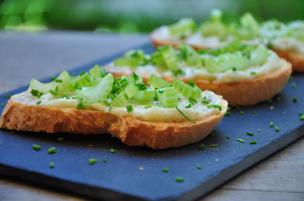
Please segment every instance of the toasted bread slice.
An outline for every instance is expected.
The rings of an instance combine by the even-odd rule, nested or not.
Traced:
[[[210,90],[224,97],[224,99],[228,101],[229,105],[238,106],[253,105],[263,101],[269,100],[283,89],[287,82],[292,72],[291,64],[286,62],[286,65],[279,69],[265,75],[259,76],[255,78],[241,81],[228,83],[218,82],[214,82],[198,78],[191,80],[199,87],[203,90]],[[107,67],[106,66],[106,70],[112,73],[115,77],[119,77],[123,75],[118,72],[111,72],[111,68]],[[162,78],[170,82],[174,80],[174,77],[165,76]],[[146,81],[149,76],[143,76]],[[187,82],[190,80],[183,79],[183,81]]]
[[[275,49],[273,49],[279,56],[287,60],[288,61],[292,64],[292,67],[295,72],[304,72],[304,54],[294,52],[290,51]]]
[[[155,149],[163,149],[181,146],[196,142],[206,137],[222,119],[227,109],[227,102],[222,99],[222,110],[203,119],[192,123],[188,121],[178,122],[153,122],[141,120],[131,116],[119,116],[112,113],[86,109],[80,110],[73,108],[62,108],[32,105],[17,101],[11,98],[5,107],[0,120],[0,127],[5,129],[23,131],[41,132],[50,133],[61,133],[82,134],[86,135],[95,134],[102,134],[109,133],[121,140],[125,144],[132,146],[146,146]]]
[[[269,100],[278,93],[282,91],[287,82],[292,71],[291,65],[288,62],[284,67],[271,73],[251,79],[232,83],[224,83],[208,82],[204,82],[204,80],[197,80],[195,81],[198,87],[205,89],[211,90],[221,95],[228,101],[230,105],[236,106],[247,105],[253,105],[263,101]]]

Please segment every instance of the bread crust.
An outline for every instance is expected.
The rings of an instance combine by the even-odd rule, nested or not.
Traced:
[[[200,79],[201,78],[191,79],[195,84],[203,90],[210,90],[224,97],[224,99],[228,101],[229,105],[236,106],[240,106],[253,105],[263,101],[269,100],[283,89],[287,82],[292,71],[291,65],[287,61],[285,66],[280,69],[262,76],[259,76],[253,79],[242,80],[242,81],[228,83],[214,82],[209,81]],[[106,70],[112,73],[116,77],[123,76],[118,72],[111,72],[110,68],[106,66]],[[175,78],[168,76],[162,78],[168,81],[172,82]],[[145,81],[148,79],[148,76],[143,76]],[[183,79],[184,82],[188,82],[190,80]]]
[[[292,71],[291,65],[288,63],[285,67],[268,74],[251,79],[230,83],[203,82],[205,80],[195,80],[196,84],[202,89],[207,89],[213,91],[218,94],[222,95],[228,102],[231,106],[240,106],[253,105],[263,101],[269,100],[278,93],[282,91],[287,82]]]
[[[293,71],[298,72],[304,72],[304,54],[302,54],[290,51],[286,51],[277,49],[273,49],[279,56],[285,59],[291,63],[292,65]]]
[[[223,99],[222,104],[223,110],[219,113],[207,117],[194,123],[186,121],[180,122],[154,122],[144,121],[131,116],[119,116],[112,113],[85,109],[81,110],[70,108],[60,108],[43,106],[27,105],[10,99],[5,107],[0,120],[0,128],[11,130],[52,133],[66,133],[92,135],[109,133],[121,140],[125,144],[132,146],[146,146],[155,149],[163,149],[181,146],[196,142],[206,137],[222,119],[227,108],[227,102]]]

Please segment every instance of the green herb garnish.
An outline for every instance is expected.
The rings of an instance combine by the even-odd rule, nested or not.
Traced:
[[[258,143],[254,140],[252,141],[250,141],[249,144],[254,145]]]
[[[240,138],[237,138],[236,141],[243,143],[245,143],[245,140]]]
[[[88,163],[91,165],[95,165],[93,164],[97,163],[97,159],[93,158],[90,158],[88,161]]]
[[[304,113],[300,113],[299,115],[299,119],[302,121],[304,121]]]
[[[176,177],[175,180],[177,183],[183,183],[184,182],[184,178],[180,177]]]
[[[176,106],[177,111],[188,121],[192,123],[196,123],[188,117]]]
[[[43,95],[43,93],[37,90],[33,89],[32,88],[31,93],[32,95],[39,98]]]
[[[110,151],[110,153],[117,153],[117,150],[113,148],[111,148]]]
[[[40,151],[41,150],[41,146],[36,144],[33,144],[32,147],[32,149],[36,151]]]
[[[245,133],[249,136],[255,136],[255,134],[251,132],[247,132]]]
[[[57,153],[56,147],[52,147],[48,148],[48,154],[53,154]]]
[[[128,105],[127,107],[126,105],[127,112],[129,113],[133,111],[133,106],[132,105]]]
[[[162,170],[163,173],[168,173],[169,172],[169,168],[168,167],[164,167]]]
[[[53,162],[49,162],[49,168],[51,169],[55,168],[55,163]]]

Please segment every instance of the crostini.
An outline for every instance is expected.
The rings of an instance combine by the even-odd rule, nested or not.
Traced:
[[[218,49],[203,50],[198,52],[187,46],[182,46],[178,49],[168,46],[159,47],[152,55],[146,55],[141,51],[132,51],[128,52],[122,57],[115,60],[110,64],[105,67],[106,71],[113,73],[115,76],[128,75],[135,73],[147,79],[154,75],[161,77],[171,82],[175,79],[180,79],[187,83],[194,83],[202,89],[211,90],[221,95],[227,100],[230,105],[238,106],[243,105],[252,105],[262,101],[268,100],[281,91],[287,82],[292,70],[289,62],[277,56],[277,54],[262,45],[252,45],[233,42],[225,47]]]
[[[23,131],[54,133],[71,133],[88,135],[109,133],[116,137],[126,144],[132,146],[145,146],[155,149],[162,149],[182,146],[199,141],[208,135],[222,119],[227,109],[227,102],[221,97],[210,91],[202,91],[194,85],[189,85],[177,80],[172,85],[156,76],[149,80],[147,85],[135,73],[127,77],[114,78],[112,74],[104,72],[98,65],[89,71],[73,77],[67,72],[63,72],[50,83],[42,83],[37,80],[32,80],[28,90],[12,96],[5,107],[0,120],[0,127],[4,129]]]
[[[296,21],[285,24],[281,22],[272,20],[266,21],[262,23],[258,23],[256,19],[248,12],[239,18],[234,20],[227,20],[223,17],[222,12],[218,10],[214,10],[211,14],[210,18],[199,25],[192,19],[182,19],[176,23],[168,26],[162,26],[151,33],[151,39],[154,46],[171,45],[177,47],[184,43],[190,45],[196,49],[202,49],[219,48],[225,46],[232,41],[237,40],[249,43],[263,44],[270,47],[282,57],[290,61],[293,66],[294,71],[300,72],[304,72],[304,21]]]

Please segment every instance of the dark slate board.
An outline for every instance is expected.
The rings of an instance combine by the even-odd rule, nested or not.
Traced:
[[[98,136],[90,137],[66,135],[62,134],[54,135],[27,133],[0,131],[0,173],[6,176],[20,178],[50,187],[54,187],[90,197],[111,200],[163,200],[193,200],[205,194],[252,165],[292,142],[304,134],[304,122],[299,120],[299,113],[304,111],[304,75],[297,74],[292,77],[282,94],[274,98],[273,102],[266,102],[253,107],[239,108],[234,108],[231,115],[224,118],[222,122],[209,137],[198,143],[180,148],[159,151],[155,151],[144,148],[130,148],[123,145],[117,140],[108,136]],[[72,73],[79,73],[97,63],[104,64],[123,53],[121,53],[109,58],[99,60],[75,69]],[[25,90],[27,86],[4,94],[0,98],[2,106],[7,100],[6,96]],[[58,153],[53,155],[47,154],[47,149],[52,146],[57,147]],[[278,133],[268,125],[272,121],[281,128]],[[99,161],[94,165],[88,165],[88,159],[92,157],[96,157]],[[42,150],[38,152],[32,150],[32,144],[38,144],[42,146]],[[147,44],[139,47],[148,52],[153,51],[151,45]],[[184,177],[184,183],[175,182],[175,177]],[[54,170],[48,167],[50,160],[56,164]],[[298,103],[292,103],[292,97],[298,97]],[[161,172],[164,167],[170,168],[168,173]],[[256,136],[248,136],[245,132],[253,132]],[[245,143],[236,141],[237,137],[244,139]],[[257,140],[256,146],[248,143],[253,140]],[[110,153],[111,148],[117,149],[117,153]],[[201,170],[197,169],[198,164],[202,166]],[[64,137],[63,141],[57,138]]]

